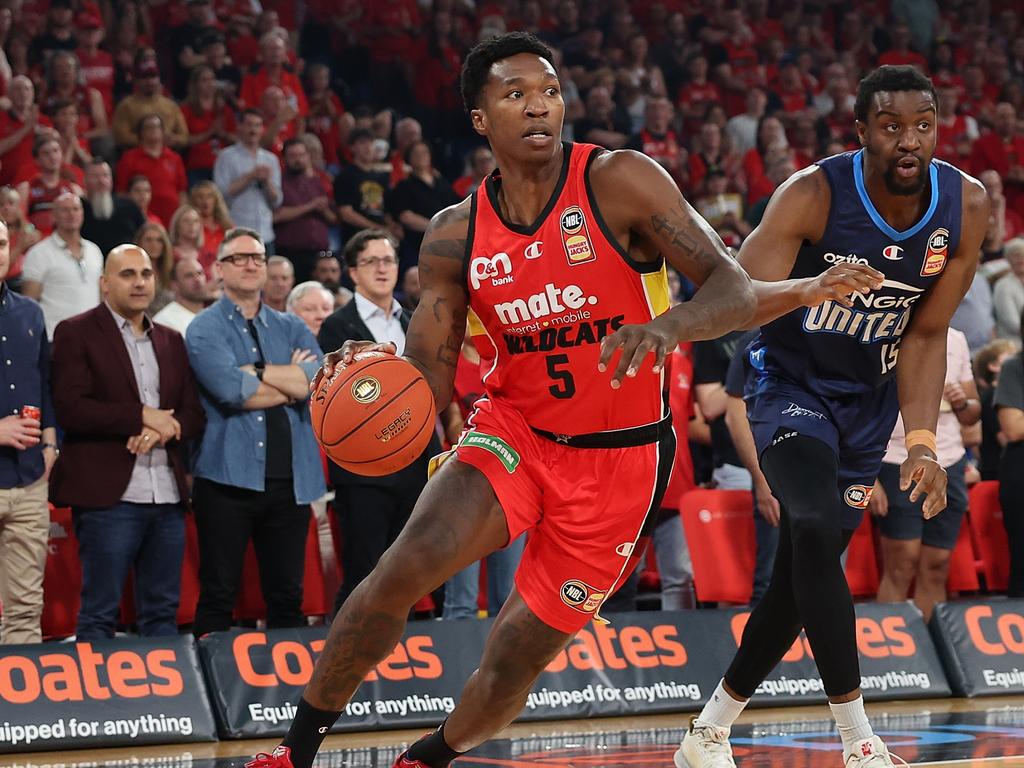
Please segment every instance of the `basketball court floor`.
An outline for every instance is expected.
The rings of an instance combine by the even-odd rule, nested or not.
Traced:
[[[1024,766],[1024,696],[973,700],[938,700],[873,704],[868,707],[876,731],[882,735],[892,751],[914,766],[949,766],[987,768]],[[515,725],[453,765],[460,768],[672,768],[672,757],[689,714]],[[738,768],[841,768],[841,753],[826,706],[748,710],[732,732]],[[0,768],[90,768],[94,766],[152,766],[156,768],[239,768],[253,752],[272,749],[277,741],[246,741],[189,745],[0,756]],[[422,730],[335,736],[328,739],[316,765],[333,768],[390,768],[399,750],[422,734]]]

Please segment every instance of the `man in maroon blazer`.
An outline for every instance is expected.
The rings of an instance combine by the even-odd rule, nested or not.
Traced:
[[[83,577],[77,636],[80,641],[113,637],[123,584],[134,567],[138,628],[140,635],[175,635],[185,534],[184,515],[189,496],[181,442],[200,436],[205,419],[183,341],[177,331],[152,323],[145,313],[155,294],[155,274],[148,254],[136,245],[120,245],[109,253],[101,283],[104,302],[94,309],[59,323],[54,333],[52,381],[57,422],[64,430],[63,449],[51,475],[50,498],[56,505],[72,507]]]

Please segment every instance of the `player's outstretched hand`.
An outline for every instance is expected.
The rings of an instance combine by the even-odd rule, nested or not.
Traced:
[[[342,364],[346,365],[352,362],[357,353],[371,351],[377,351],[389,354],[396,354],[397,348],[395,344],[390,342],[380,343],[369,341],[350,340],[345,342],[341,348],[325,355],[323,365],[310,384],[310,392],[315,391],[323,377],[329,377],[333,375],[335,366]]]
[[[846,307],[852,306],[851,294],[856,292],[865,293],[881,288],[884,274],[865,264],[848,263],[844,262],[833,266],[816,277],[807,279],[802,291],[801,302],[803,306],[812,307],[817,306],[827,300],[832,300]]]
[[[909,497],[911,502],[916,502],[923,493],[926,497],[921,510],[925,519],[930,519],[946,508],[947,473],[934,456],[924,446],[915,446],[910,449],[908,459],[901,465],[900,476],[900,487],[903,492],[913,487]]]
[[[605,372],[616,350],[621,349],[621,355],[617,366],[612,376],[611,384],[612,388],[619,388],[624,377],[634,377],[648,354],[654,352],[653,369],[655,373],[660,372],[666,358],[678,345],[678,339],[658,322],[661,318],[656,319],[641,325],[625,325],[602,340],[598,368],[599,372]]]

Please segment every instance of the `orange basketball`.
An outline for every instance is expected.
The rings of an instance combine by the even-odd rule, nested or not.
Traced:
[[[358,475],[379,476],[395,472],[409,465],[425,450],[434,429],[436,412],[433,395],[426,381],[415,367],[400,357],[380,352],[364,352],[356,355],[351,364],[337,366],[331,378],[323,378],[309,401],[314,433],[327,455],[340,466]]]

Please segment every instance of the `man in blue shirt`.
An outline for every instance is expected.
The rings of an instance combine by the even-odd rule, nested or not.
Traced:
[[[262,303],[261,293],[267,278],[267,254],[259,233],[244,228],[228,231],[218,254],[217,270],[223,279],[223,297],[193,320],[187,331],[187,348],[208,420],[196,465],[193,497],[200,547],[200,595],[194,626],[196,636],[230,627],[247,545],[251,536],[261,565],[261,581],[268,612],[267,627],[301,626],[305,544],[311,503],[326,493],[320,455],[312,430],[308,407],[309,383],[319,368],[321,349],[303,321],[296,316],[275,311]]]
[[[43,582],[49,527],[47,480],[57,454],[54,411],[50,394],[50,353],[42,311],[37,303],[9,290],[6,283],[0,283],[0,395],[0,440],[0,603],[3,607],[0,643],[8,644],[41,642],[40,620],[43,607]],[[0,219],[0,282],[6,277],[10,261],[10,239],[7,225]]]

